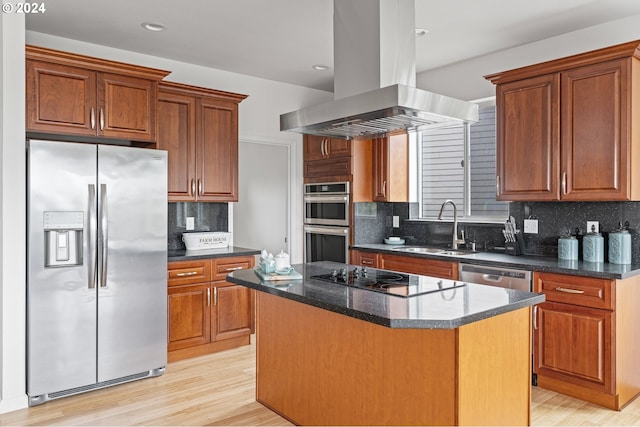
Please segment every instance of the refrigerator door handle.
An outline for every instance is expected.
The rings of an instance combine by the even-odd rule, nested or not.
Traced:
[[[97,275],[97,251],[95,238],[97,233],[96,215],[95,210],[96,209],[95,202],[95,185],[89,183],[88,188],[88,216],[89,226],[87,232],[87,245],[90,256],[89,258],[90,262],[89,268],[88,287],[90,289],[94,289],[95,287]]]
[[[100,287],[107,287],[107,281],[108,241],[108,224],[107,217],[108,219],[107,205],[107,189],[106,184],[101,184],[100,189],[100,216],[101,238],[102,251],[101,264],[101,270]]]

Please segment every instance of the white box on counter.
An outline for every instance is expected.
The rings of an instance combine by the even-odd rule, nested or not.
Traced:
[[[211,249],[228,247],[231,234],[230,232],[197,232],[193,233],[182,233],[182,239],[185,244],[187,250],[194,250]]]

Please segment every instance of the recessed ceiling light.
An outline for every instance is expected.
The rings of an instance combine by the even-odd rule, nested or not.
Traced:
[[[329,69],[329,66],[321,64],[316,64],[312,66],[313,69],[317,71],[324,71]]]
[[[157,23],[145,22],[140,25],[144,28],[149,31],[159,32],[165,30],[165,27],[161,24]]]
[[[416,28],[415,31],[416,37],[421,37],[427,34],[428,32],[428,30],[421,28]]]

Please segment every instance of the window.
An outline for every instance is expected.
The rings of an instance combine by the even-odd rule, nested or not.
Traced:
[[[450,199],[456,202],[458,218],[483,221],[490,220],[504,220],[508,215],[508,202],[499,202],[495,200],[496,140],[495,105],[480,107],[478,123],[467,125],[423,131],[419,137],[420,165],[418,169],[420,190],[420,207],[421,217],[431,219],[436,218],[444,201]]]

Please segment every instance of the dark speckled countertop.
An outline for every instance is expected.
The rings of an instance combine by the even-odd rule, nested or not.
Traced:
[[[234,246],[229,246],[229,247],[217,249],[197,250],[190,250],[180,249],[168,250],[168,262],[177,261],[185,261],[199,259],[205,259],[226,257],[258,255],[262,252],[259,250],[252,249]]]
[[[468,284],[452,289],[404,298],[315,279],[311,276],[328,273],[335,269],[349,268],[344,264],[327,261],[294,265],[295,270],[304,275],[302,280],[265,282],[252,270],[238,270],[227,276],[227,280],[253,289],[380,325],[393,328],[432,329],[451,329],[511,311],[534,305],[544,301],[545,295],[496,287],[472,284]]]
[[[442,255],[411,253],[398,250],[399,246],[383,244],[363,244],[351,246],[351,249],[374,252],[382,252],[391,254],[421,258],[445,260],[469,264],[493,266],[563,274],[610,279],[623,279],[640,274],[640,265],[634,264],[623,265],[608,263],[592,263],[580,261],[566,261],[551,257],[535,256],[514,256],[489,252],[477,252],[464,255]]]

